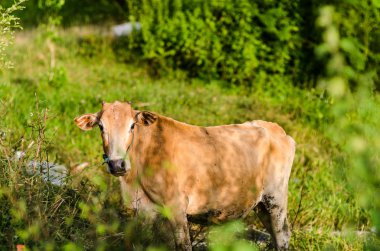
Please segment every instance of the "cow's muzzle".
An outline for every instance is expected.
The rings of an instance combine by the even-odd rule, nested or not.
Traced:
[[[112,175],[117,176],[121,176],[125,175],[127,170],[126,169],[126,163],[124,159],[118,159],[116,160],[108,160],[107,162],[108,166],[108,170]]]

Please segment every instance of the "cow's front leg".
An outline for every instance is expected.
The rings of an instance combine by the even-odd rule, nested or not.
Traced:
[[[171,221],[174,233],[176,248],[176,250],[187,251],[191,251],[192,249],[189,232],[189,229],[186,215],[185,213],[181,213],[180,215],[175,216],[173,220]]]

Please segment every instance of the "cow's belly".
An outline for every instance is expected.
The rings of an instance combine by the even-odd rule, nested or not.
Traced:
[[[226,187],[225,189],[204,194],[200,193],[188,195],[188,206],[186,212],[190,221],[203,224],[222,222],[246,216],[260,200],[262,195],[262,191],[253,191],[248,190],[242,191],[239,189],[232,191],[234,187]]]
[[[200,224],[205,225],[225,222],[226,221],[235,219],[245,217],[257,203],[256,201],[250,203],[250,205],[240,206],[232,205],[227,207],[221,208],[211,208],[199,210],[194,210],[194,208],[189,207],[187,213],[189,221]]]
[[[236,211],[236,210],[232,211],[215,209],[211,209],[203,213],[193,214],[187,214],[188,220],[193,223],[201,224],[202,225],[206,225],[220,223],[230,220],[236,219],[242,217],[246,215],[248,211],[246,210],[240,210]]]

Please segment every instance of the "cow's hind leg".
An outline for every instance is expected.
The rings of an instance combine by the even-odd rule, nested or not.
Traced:
[[[271,217],[268,210],[267,209],[263,202],[261,202],[255,207],[255,211],[265,228],[272,238],[274,240],[273,236],[274,236],[273,230],[272,228]],[[273,246],[270,247],[273,248]]]
[[[257,212],[260,219],[269,233],[271,234],[273,241],[277,250],[287,250],[289,246],[290,232],[287,217],[287,199],[278,199],[274,196],[267,195],[263,196],[263,200],[257,206]]]
[[[187,218],[185,213],[182,214],[184,215],[176,215],[172,221],[171,221],[175,238],[176,250],[185,251],[191,251],[192,247],[190,239],[189,228]]]

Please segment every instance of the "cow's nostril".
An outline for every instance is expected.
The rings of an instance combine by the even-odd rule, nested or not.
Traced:
[[[108,163],[108,168],[110,173],[116,176],[120,176],[125,174],[126,172],[127,163],[122,159],[118,159],[116,160],[110,160]]]

